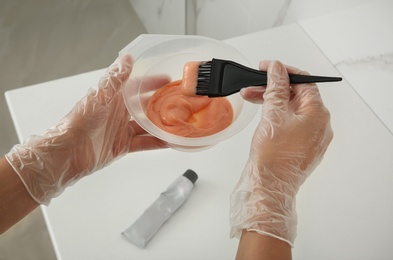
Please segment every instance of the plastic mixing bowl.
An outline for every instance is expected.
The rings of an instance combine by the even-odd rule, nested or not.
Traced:
[[[127,53],[133,57],[134,63],[132,72],[123,90],[123,94],[126,106],[132,117],[139,125],[149,133],[154,136],[169,143],[170,146],[178,150],[189,151],[196,151],[205,149],[233,136],[247,126],[254,116],[259,107],[243,100],[239,93],[231,95],[227,97],[233,108],[234,116],[232,124],[225,129],[215,134],[202,137],[185,137],[172,134],[163,130],[150,121],[146,115],[146,111],[149,100],[159,86],[154,86],[152,78],[163,76],[169,76],[171,81],[178,80],[182,78],[184,64],[190,61],[207,61],[215,58],[231,60],[249,66],[249,63],[243,55],[233,48],[226,44],[220,41],[206,37],[196,36],[162,35],[140,35],[120,52],[120,55]]]

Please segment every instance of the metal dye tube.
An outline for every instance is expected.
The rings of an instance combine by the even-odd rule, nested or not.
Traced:
[[[186,200],[189,196],[198,177],[198,176],[193,170],[187,170],[184,174],[175,180],[159,197],[156,201],[154,201],[134,223],[122,233],[125,238],[140,248],[145,248],[146,245],[159,229],[170,217]]]

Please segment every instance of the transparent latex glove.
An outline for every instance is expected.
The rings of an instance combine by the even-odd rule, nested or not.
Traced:
[[[263,103],[262,117],[252,139],[249,159],[241,176],[231,196],[230,220],[231,224],[231,237],[240,237],[243,229],[274,237],[293,245],[296,236],[297,216],[295,206],[295,197],[299,188],[321,161],[333,136],[330,124],[330,115],[323,103],[318,89],[315,84],[307,84],[289,85],[288,73],[295,74],[308,74],[297,69],[288,66],[284,67],[280,62],[260,62],[260,70],[268,70],[268,83],[266,88],[254,87],[243,89],[241,94],[245,99],[254,103]]]
[[[81,178],[107,165],[116,159],[129,152],[167,147],[165,143],[149,135],[135,122],[130,120],[130,116],[125,106],[122,94],[122,88],[127,80],[132,69],[132,57],[124,56],[115,61],[108,69],[98,84],[98,88],[89,90],[87,96],[80,100],[69,113],[56,125],[40,136],[31,136],[21,145],[15,145],[6,156],[7,160],[21,179],[30,194],[38,203],[48,205],[51,199],[58,196],[66,187],[71,185]],[[165,78],[157,78],[152,84],[162,85],[169,81]]]

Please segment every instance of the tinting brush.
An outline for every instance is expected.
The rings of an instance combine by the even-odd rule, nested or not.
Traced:
[[[212,61],[202,62],[190,62],[185,65],[183,73],[183,94],[190,96],[201,95],[211,97],[224,97],[238,92],[243,88],[251,86],[263,86],[267,85],[267,72],[253,69],[229,60],[212,59]],[[334,82],[341,81],[342,77],[333,77],[306,75],[289,74],[290,84],[320,83],[325,82]]]

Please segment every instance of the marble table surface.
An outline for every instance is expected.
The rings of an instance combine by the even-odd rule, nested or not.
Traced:
[[[383,1],[374,1],[352,8],[300,22],[301,26],[336,68],[370,107],[391,132],[393,132],[393,104],[392,100],[393,92],[393,12],[393,1],[389,0]]]

